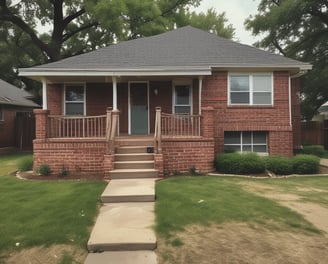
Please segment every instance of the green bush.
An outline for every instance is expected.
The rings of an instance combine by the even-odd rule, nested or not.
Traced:
[[[37,172],[44,176],[47,176],[51,174],[51,172],[50,168],[48,164],[43,164],[38,168]]]
[[[25,157],[18,161],[17,165],[18,169],[18,170],[23,171],[28,171],[33,169],[33,158],[32,156],[28,156],[26,157]]]
[[[293,159],[293,172],[297,174],[314,174],[319,172],[320,162],[320,158],[313,155],[301,154],[300,155],[296,155]]]
[[[238,174],[244,174],[261,173],[265,171],[265,164],[261,158],[257,154],[253,153],[248,153],[244,154],[238,153],[224,153],[224,154],[216,156],[215,160],[215,164],[216,170],[223,173]]]
[[[322,147],[324,146],[318,145],[310,145],[308,146],[304,146],[302,152],[302,153],[307,154],[316,155],[314,156],[322,157],[326,154],[326,150]]]
[[[280,156],[270,156],[264,158],[266,169],[276,174],[281,175],[288,175],[293,173],[293,159],[291,158]]]

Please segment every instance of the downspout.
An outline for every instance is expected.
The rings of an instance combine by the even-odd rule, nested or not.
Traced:
[[[47,110],[48,109],[47,100],[47,86],[46,79],[44,78],[42,78],[42,108],[43,110]]]

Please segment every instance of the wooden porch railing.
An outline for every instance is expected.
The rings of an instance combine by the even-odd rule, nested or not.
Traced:
[[[94,116],[69,116],[49,115],[48,118],[47,137],[50,138],[98,138],[105,137],[106,133],[106,115]]]
[[[156,107],[155,123],[154,138],[154,143],[155,153],[160,154],[162,153],[161,140],[162,135],[161,134],[161,107]]]
[[[111,108],[107,108],[107,115],[106,132],[107,150],[107,154],[113,154],[115,150],[115,139],[118,132],[119,118],[119,111],[117,110],[112,110]]]
[[[161,118],[161,128],[162,136],[165,137],[200,137],[201,135],[200,129],[201,121],[201,116],[199,115],[177,114],[172,114],[162,113]]]

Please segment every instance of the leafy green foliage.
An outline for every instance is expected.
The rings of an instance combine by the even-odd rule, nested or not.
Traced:
[[[308,73],[302,78],[301,103],[302,114],[305,119],[310,120],[322,104],[328,100],[328,91],[327,87],[328,79],[328,56],[327,52],[328,34],[328,19],[327,10],[328,6],[327,1],[321,0],[286,0],[282,1],[270,0],[262,0],[258,7],[258,13],[253,17],[249,17],[245,22],[247,29],[251,30],[254,35],[264,34],[264,38],[256,44],[273,52],[278,52],[289,57],[313,64],[313,70]]]
[[[317,157],[312,155],[300,154],[301,155],[296,155],[293,159],[293,169],[294,173],[301,174],[313,174],[318,173],[320,164],[320,159]]]
[[[23,158],[18,161],[17,164],[18,170],[23,171],[28,171],[33,169],[33,156],[27,156]]]
[[[266,169],[276,174],[281,175],[288,175],[293,173],[293,161],[291,158],[280,156],[270,156],[264,158]]]
[[[216,170],[223,173],[238,174],[242,174],[261,173],[265,171],[265,166],[263,161],[257,154],[253,153],[225,153],[215,157],[215,164]]]
[[[309,145],[307,146],[303,146],[302,153],[307,154],[315,155],[315,156],[319,157],[323,157],[325,156],[327,152],[323,147],[324,146],[318,145]]]
[[[41,174],[43,176],[49,176],[51,174],[51,170],[48,164],[42,164],[37,170],[37,172]]]

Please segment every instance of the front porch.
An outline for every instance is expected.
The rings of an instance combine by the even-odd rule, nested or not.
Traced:
[[[108,108],[105,115],[91,116],[76,116],[50,115],[48,110],[35,110],[36,120],[36,138],[34,142],[34,168],[36,169],[43,164],[48,164],[53,173],[59,173],[64,167],[73,173],[102,173],[109,179],[117,166],[118,154],[121,148],[135,146],[144,147],[143,152],[152,155],[153,169],[157,171],[159,176],[168,175],[174,173],[186,173],[194,166],[198,171],[206,173],[213,170],[214,149],[213,108],[202,108],[202,115],[174,114],[163,113],[160,107],[156,107],[153,114],[155,118],[153,122],[154,127],[149,129],[152,133],[145,135],[130,135],[126,133],[122,133],[120,111]]]

